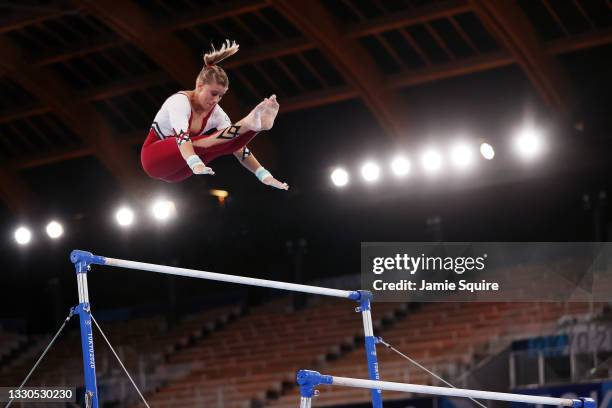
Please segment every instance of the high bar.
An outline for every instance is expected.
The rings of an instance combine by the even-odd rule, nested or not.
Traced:
[[[399,383],[383,381],[379,381],[322,375],[318,372],[309,370],[300,370],[297,375],[297,381],[300,386],[312,389],[318,385],[323,384],[362,388],[405,392],[446,396],[453,397],[460,397],[536,404],[561,406],[577,408],[595,408],[595,402],[589,398],[577,399],[555,398],[551,397],[495,392],[443,387]]]
[[[202,279],[246,285],[313,294],[359,300],[362,294],[357,291],[350,291],[299,284],[276,281],[232,275],[182,268],[125,260],[106,257],[95,255],[89,252],[78,250],[73,250],[69,259],[75,264],[84,263],[88,265],[93,264],[125,268],[174,275],[184,276]]]

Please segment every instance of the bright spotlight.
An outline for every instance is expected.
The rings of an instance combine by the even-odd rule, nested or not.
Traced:
[[[438,171],[441,167],[442,160],[440,155],[437,151],[429,150],[424,153],[422,157],[422,164],[426,171],[430,172],[434,172]]]
[[[159,199],[155,202],[152,207],[152,211],[153,215],[157,220],[162,221],[166,221],[174,215],[175,211],[175,205],[172,201]]]
[[[119,225],[123,227],[131,226],[134,220],[134,213],[132,209],[128,207],[122,207],[117,210],[117,211],[115,215],[116,220]]]
[[[391,163],[391,168],[394,174],[398,176],[403,176],[407,175],[410,171],[411,169],[411,165],[409,160],[401,156],[397,156]]]
[[[534,158],[536,156],[541,152],[542,148],[542,134],[537,130],[533,128],[524,128],[518,132],[515,141],[515,146],[518,153],[525,158],[528,159]]]
[[[24,245],[28,244],[31,240],[32,234],[30,230],[26,227],[21,226],[15,230],[14,237],[16,242],[20,245]]]
[[[457,167],[461,168],[465,168],[471,164],[473,160],[473,156],[472,151],[466,144],[458,144],[452,148],[451,153],[451,157],[452,161]]]
[[[486,143],[482,143],[480,146],[480,152],[483,157],[487,160],[491,160],[494,158],[495,154],[494,148],[490,144]]]
[[[62,236],[64,231],[63,227],[59,222],[55,221],[52,221],[47,224],[46,228],[46,232],[49,237],[53,239],[56,239]]]
[[[362,176],[366,181],[371,182],[375,181],[379,178],[380,174],[380,169],[378,165],[372,162],[367,162],[362,166],[361,171]]]
[[[340,168],[336,168],[332,173],[331,175],[331,179],[334,185],[340,187],[344,186],[348,183],[349,179],[349,175],[348,174],[344,169]]]

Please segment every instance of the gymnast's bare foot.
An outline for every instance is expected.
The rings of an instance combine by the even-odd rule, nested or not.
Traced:
[[[255,107],[247,116],[237,123],[237,125],[243,126],[249,130],[256,131],[260,131],[262,128],[261,114],[265,108],[266,101],[264,100]]]
[[[267,98],[263,101],[265,102],[264,109],[261,114],[261,118],[262,130],[268,130],[272,128],[275,119],[278,113],[279,109],[279,104],[276,99],[276,95],[273,94],[270,98]]]
[[[269,130],[273,125],[274,121],[279,109],[279,105],[276,100],[276,96],[272,95],[270,98],[266,98],[261,102],[243,119],[239,123],[239,125],[243,126],[250,130],[255,131]]]

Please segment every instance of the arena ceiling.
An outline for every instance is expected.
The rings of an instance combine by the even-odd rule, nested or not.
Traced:
[[[238,0],[222,1],[186,0],[77,0],[42,2],[34,1],[0,2],[0,195],[7,209],[16,215],[40,207],[39,192],[22,177],[25,170],[93,155],[125,190],[137,191],[145,178],[134,155],[161,101],[178,89],[191,88],[201,65],[201,54],[212,44],[230,38],[240,43],[242,51],[224,63],[232,83],[232,92],[222,106],[234,117],[238,117],[273,90],[282,101],[282,114],[309,109],[351,99],[360,99],[390,139],[400,139],[411,108],[400,90],[418,85],[512,65],[518,65],[545,106],[562,120],[571,120],[576,98],[576,85],[559,61],[559,56],[612,43],[612,6],[610,0],[521,0],[517,1],[463,0],[428,1],[424,0]]]

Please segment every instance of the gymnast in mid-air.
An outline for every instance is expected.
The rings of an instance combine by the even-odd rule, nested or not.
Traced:
[[[276,179],[261,165],[246,145],[261,131],[271,129],[279,110],[279,105],[274,94],[260,103],[243,119],[233,124],[227,115],[218,104],[228,89],[229,81],[226,72],[217,64],[238,51],[239,45],[228,40],[217,51],[214,47],[204,55],[204,66],[197,78],[194,90],[178,92],[168,98],[156,115],[141,151],[141,160],[143,168],[150,177],[168,182],[180,182],[194,174],[203,175],[211,175],[215,172],[207,165],[219,156],[232,154],[264,184],[287,191],[288,185]]]

